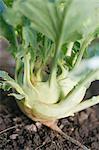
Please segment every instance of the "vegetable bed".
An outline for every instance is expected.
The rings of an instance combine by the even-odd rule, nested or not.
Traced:
[[[23,114],[19,109],[16,104],[13,98],[9,97],[8,98],[5,92],[0,91],[0,104],[2,101],[2,105],[0,105],[0,130],[4,131],[0,136],[0,150],[79,150],[77,149],[82,150],[81,149],[73,144],[69,141],[66,141],[63,137],[59,135],[55,132],[44,126],[34,122],[29,119],[25,116]],[[76,114],[75,117],[70,117],[63,119],[61,119],[58,123],[64,132],[73,137],[93,150],[98,150],[99,148],[99,105],[97,105],[93,107],[81,112]],[[91,96],[91,94],[96,95],[99,91],[97,90],[99,87],[99,81],[96,83],[95,81],[92,85],[90,91],[87,92],[87,97]],[[12,127],[16,127],[14,126],[18,125],[18,127],[11,129],[9,128]],[[5,129],[9,129],[6,132]]]

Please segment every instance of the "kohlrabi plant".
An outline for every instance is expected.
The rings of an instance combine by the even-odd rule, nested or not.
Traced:
[[[99,79],[99,50],[88,48],[91,42],[97,38],[98,38],[99,28],[99,0],[32,0],[3,0],[5,1],[0,0],[0,41],[4,41],[10,44],[7,49],[12,55],[15,59],[16,64],[15,71],[15,78],[13,79],[4,71],[0,71],[1,83],[1,88],[8,90],[12,87],[14,89],[10,96],[14,96],[20,108],[27,116],[33,120],[38,121],[52,128],[52,129],[60,131],[56,124],[56,122],[58,119],[74,115],[75,113],[99,103],[99,96],[96,96],[90,99],[83,101],[83,98],[85,94],[87,89],[92,81]]]

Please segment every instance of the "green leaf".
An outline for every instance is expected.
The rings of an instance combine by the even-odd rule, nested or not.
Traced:
[[[10,81],[14,81],[8,74],[8,73],[4,71],[0,71],[0,77],[7,81],[7,80]]]
[[[95,31],[99,26],[99,2],[96,0],[89,0],[91,1],[85,0],[82,1],[78,0],[72,0],[72,2],[69,8],[68,9],[65,19],[64,23],[65,25],[64,30],[66,34],[65,36],[64,34],[64,38],[65,40],[69,38],[68,37],[73,35],[73,33],[75,33],[74,37],[78,34],[82,36],[83,37],[85,37],[94,32],[95,32]],[[89,7],[90,4],[90,9]]]
[[[14,0],[5,0],[3,1],[7,4],[5,5],[12,6],[13,1],[16,1]]]
[[[14,43],[14,39],[13,41],[12,40],[13,36],[13,31],[12,27],[5,22],[2,16],[0,16],[0,36],[4,36],[6,38],[10,41],[12,41],[13,42],[13,45]]]
[[[32,21],[31,26],[32,24],[33,28],[49,37],[52,40],[57,44],[60,45],[64,44],[66,42],[75,41],[79,39],[87,37],[90,34],[94,33],[99,26],[99,2],[96,1],[98,0],[90,0],[90,2],[87,0],[80,1],[78,0],[65,0],[65,4],[64,2],[62,7],[60,2],[60,6],[55,2],[57,1],[41,0],[30,0],[26,1],[21,0],[17,0],[14,4],[12,9],[10,8],[6,9],[5,13],[3,15],[6,21],[11,24],[14,25],[20,24],[21,19],[20,21],[22,15],[26,16],[28,18]],[[90,5],[90,10],[89,7],[89,3]],[[16,18],[15,16],[16,13]],[[61,10],[62,8],[62,12]]]
[[[3,71],[0,71],[0,78],[2,78],[5,82],[6,80],[6,83],[10,84],[17,92],[23,95],[24,95],[24,91],[23,90],[20,86],[20,85],[17,84],[15,80],[10,77],[7,72]]]
[[[4,20],[2,16],[0,16],[0,35],[4,40],[4,37],[7,41],[8,39],[9,44],[9,48],[7,50],[11,52],[12,54],[16,52],[17,46],[15,37],[15,33],[13,27],[12,26],[7,24]]]
[[[21,13],[25,16],[31,20],[31,24],[33,28],[39,32],[43,33],[45,35],[53,41],[55,42],[56,46],[57,53],[59,53],[63,44],[66,43],[82,39],[86,39],[90,34],[94,34],[97,29],[99,26],[99,2],[96,0],[82,0],[84,1],[76,0],[65,0],[65,2],[63,3],[57,4],[56,1],[42,0],[27,0],[29,1],[23,0],[17,0],[12,7],[16,9],[16,11]],[[89,7],[90,4],[90,9]]]
[[[6,8],[3,14],[3,17],[6,22],[10,25],[14,26],[15,28],[18,24],[22,24],[22,17],[19,12],[18,12],[12,8]]]
[[[24,44],[25,48],[28,48],[30,45],[32,48],[36,48],[37,42],[37,33],[28,25],[27,25],[23,27],[23,33],[22,31],[23,35]]]
[[[2,89],[5,91],[9,91],[12,87],[8,84],[6,82],[2,82],[1,86],[1,90]]]
[[[49,37],[53,40],[55,41],[57,37],[57,33],[59,32],[57,26],[58,28],[59,23],[60,23],[58,19],[59,19],[57,8],[55,4],[51,2],[50,2],[47,0],[42,0],[44,1],[40,0],[32,0],[26,1],[18,0],[19,1],[15,2],[15,5],[14,6],[16,7],[17,11],[21,12],[24,15],[31,20],[32,20],[32,26],[38,31],[45,34],[45,35]]]

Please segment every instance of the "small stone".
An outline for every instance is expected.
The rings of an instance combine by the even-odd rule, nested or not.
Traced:
[[[33,124],[29,125],[26,125],[25,128],[27,130],[30,132],[37,132],[37,127]]]
[[[74,128],[71,128],[71,131],[74,131]]]
[[[0,124],[2,124],[3,120],[0,116]]]
[[[20,130],[18,127],[16,130],[17,133],[21,131]]]
[[[36,124],[34,125],[36,125],[38,129],[41,129],[42,125],[40,122],[36,122]]]
[[[69,119],[70,121],[74,121],[74,117],[71,117],[70,115]]]
[[[63,129],[64,127],[64,125],[62,123],[60,126],[60,129]]]
[[[23,120],[19,117],[17,117],[12,120],[17,123],[21,123],[22,121]]]
[[[81,112],[79,119],[79,123],[81,124],[86,120],[88,119],[88,114],[84,113],[86,112]]]
[[[12,134],[11,136],[10,134],[10,139],[15,140],[18,136],[18,134]]]

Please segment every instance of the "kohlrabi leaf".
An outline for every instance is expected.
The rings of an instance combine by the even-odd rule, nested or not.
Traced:
[[[16,11],[12,8],[6,8],[3,14],[3,17],[8,24],[14,26],[15,28],[18,24],[22,24],[22,17],[19,12]],[[16,16],[15,17],[15,15],[16,15]]]
[[[7,24],[4,20],[2,16],[0,14],[0,35],[3,39],[3,36],[7,41],[8,39],[9,45],[9,50],[12,54],[15,53],[17,45],[16,46],[16,42],[14,30],[12,26]]]
[[[52,41],[53,39],[54,41],[61,37],[62,42],[64,42],[68,40],[76,40],[83,37],[88,35],[88,34],[92,33],[97,29],[99,22],[99,2],[96,0],[90,0],[90,2],[87,0],[80,1],[78,0],[70,0],[72,1],[66,0],[66,3],[64,4],[64,8],[61,14],[57,7],[55,2],[51,3],[50,1],[46,0],[36,0],[38,1],[33,0],[25,1],[19,0],[18,2],[17,0],[18,10],[21,12],[31,20],[32,20],[32,25],[39,31],[45,34],[51,38],[52,37]],[[51,37],[46,33],[48,32],[51,34]],[[58,17],[61,15],[62,18]],[[89,10],[89,6],[90,4],[90,8]]]
[[[6,80],[6,84],[7,83],[13,87],[17,92],[23,95],[24,95],[24,92],[20,86],[21,85],[18,85],[14,79],[9,76],[7,72],[3,71],[0,71],[0,78],[2,78],[5,82]]]
[[[33,48],[36,48],[37,44],[37,34],[29,25],[25,25],[27,26],[24,26],[22,31],[23,37],[24,47],[27,48],[30,46]]]
[[[9,7],[7,7],[8,4],[8,6],[12,5],[12,1],[8,1],[4,0],[6,1],[0,0],[0,17],[2,13],[3,17],[8,24],[11,25],[15,26],[21,22],[21,18],[20,13],[15,11],[13,8]],[[15,16],[16,14],[16,18]]]
[[[0,71],[0,78],[2,78],[7,81],[14,81],[8,74],[8,73],[4,71]]]
[[[55,4],[47,0],[32,0],[26,1],[18,0],[13,7],[15,7],[15,9],[19,12],[20,12],[32,21],[32,24],[31,25],[38,31],[45,34],[45,35],[49,37],[53,40],[55,41],[56,40],[58,35],[56,34],[59,32],[57,26],[58,28],[58,26],[60,22],[59,23],[59,18],[57,8]]]
[[[42,33],[55,42],[57,51],[60,51],[62,45],[67,42],[75,41],[80,39],[87,38],[89,35],[94,33],[98,27],[99,25],[99,2],[96,0],[82,0],[84,1],[76,0],[65,0],[65,3],[58,5],[57,5],[56,1],[42,0],[27,0],[29,1],[23,0],[18,0],[14,3],[13,7],[14,9],[18,14],[18,12],[25,16],[29,19],[31,20],[31,24],[35,30]],[[90,5],[90,9],[89,7]]]
[[[8,6],[12,6],[13,1],[16,1],[14,0],[4,0],[5,4]]]
[[[63,40],[69,40],[69,38],[74,40],[76,39],[77,41],[77,35],[79,35],[78,38],[84,38],[90,34],[94,33],[95,31],[99,26],[99,2],[96,0],[89,0],[91,1],[85,0],[82,1],[78,0],[72,0],[72,1],[65,15],[64,24],[63,32],[64,30]],[[89,6],[90,4],[90,8],[89,10]]]
[[[5,91],[9,91],[12,87],[8,84],[6,82],[2,82],[1,85],[1,89],[3,89]]]

